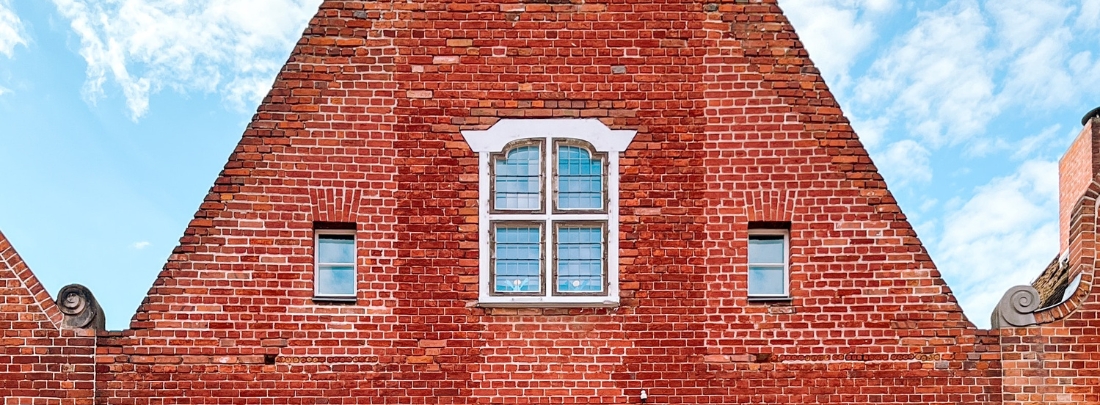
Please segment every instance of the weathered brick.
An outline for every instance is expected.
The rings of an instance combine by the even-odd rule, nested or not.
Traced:
[[[61,314],[4,238],[0,235],[0,396],[24,403],[167,403],[404,403],[636,403],[643,388],[654,403],[955,404],[1100,403],[1097,293],[1038,314],[1046,325],[987,332],[968,322],[774,0],[700,3],[634,0],[611,2],[541,0],[522,2],[324,2],[141,306],[127,331],[91,335],[58,331]],[[631,146],[617,159],[620,167],[620,305],[616,308],[479,308],[478,158],[460,133],[516,118],[596,118],[613,129],[638,131]],[[1076,268],[1094,268],[1096,187],[1088,140],[1075,143],[1067,156],[1062,218]],[[748,300],[747,245],[749,225],[789,224],[792,298],[782,303]],[[353,223],[358,254],[356,299],[347,303],[313,300],[314,227]]]

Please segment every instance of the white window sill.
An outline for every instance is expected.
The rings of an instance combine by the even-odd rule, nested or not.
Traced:
[[[764,302],[787,301],[792,301],[792,297],[784,295],[775,295],[771,296],[748,296],[748,302]]]
[[[553,298],[543,297],[493,297],[489,299],[482,298],[476,306],[487,308],[575,308],[579,307],[596,308],[611,308],[620,306],[618,300],[612,300],[607,297],[557,297]]]
[[[347,303],[354,303],[358,300],[356,296],[315,296],[311,299],[316,302],[324,302]]]

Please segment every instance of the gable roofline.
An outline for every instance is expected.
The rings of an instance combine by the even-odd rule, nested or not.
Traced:
[[[37,278],[2,232],[0,232],[0,266],[10,269],[20,283],[29,293],[53,327],[59,329],[63,316],[54,299]]]
[[[945,301],[939,311],[958,315],[965,324],[964,329],[979,330],[977,326],[963,310],[950,286],[942,276],[937,265],[890,190],[886,180],[882,175],[826,82],[778,1],[767,1],[753,7],[754,13],[736,16],[730,27],[731,41],[762,41],[761,45],[744,47],[745,57],[751,58],[750,72],[761,74],[761,81],[775,89],[792,89],[776,93],[776,99],[791,107],[795,122],[805,123],[804,131],[811,134],[831,157],[831,163],[838,165],[848,181],[860,183],[867,195],[879,201],[880,209],[894,213],[903,228],[897,230],[908,232],[903,243],[917,249],[914,261],[923,265],[934,285],[942,290],[938,293]],[[759,66],[769,66],[770,72],[760,72]],[[720,9],[731,5],[721,4]]]
[[[778,4],[772,0],[749,6],[724,3],[714,11],[728,14],[734,20],[722,22],[730,31],[714,41],[733,53],[707,55],[719,65],[722,58],[736,59],[738,66],[751,58],[747,74],[758,75],[775,104],[790,107],[788,122],[798,123],[816,146],[823,149],[845,180],[864,189],[864,197],[874,200],[878,210],[896,218],[904,245],[914,250],[913,260],[937,289],[935,311],[947,313],[964,329],[978,329],[965,313],[912,226],[905,216],[851,125]],[[326,3],[322,4],[275,79],[273,84],[193,218],[131,319],[129,330],[155,329],[160,312],[169,310],[163,299],[184,292],[178,282],[191,276],[182,267],[216,225],[218,215],[231,201],[226,196],[239,192],[245,180],[254,175],[257,163],[273,152],[256,146],[268,144],[270,138],[293,138],[306,128],[300,123],[314,118],[311,111],[292,111],[289,94],[298,87],[335,79],[319,79],[327,74],[302,72],[301,67],[325,63],[313,60],[315,48],[345,45],[328,45],[323,41],[311,42],[311,38],[327,35],[323,30],[329,22],[322,17],[330,14],[337,15],[341,5]],[[503,117],[491,114],[463,124],[442,126],[432,132],[460,134],[465,132],[487,130],[486,120]],[[392,99],[420,99],[426,94],[406,95],[398,92],[386,96]],[[620,119],[614,124],[603,123],[618,130],[635,128]],[[273,122],[285,116],[293,117],[289,122],[277,124]],[[745,13],[729,12],[736,7],[748,7]],[[391,59],[376,65],[394,66],[398,64]],[[393,7],[383,2],[375,5],[380,8]],[[713,76],[712,81],[725,80],[724,76]],[[741,46],[742,42],[751,42],[757,45]],[[411,17],[398,15],[395,20]],[[770,66],[766,72],[759,66]]]

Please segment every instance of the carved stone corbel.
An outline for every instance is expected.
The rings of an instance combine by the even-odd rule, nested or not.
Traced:
[[[1035,313],[1039,308],[1041,302],[1039,293],[1033,286],[1026,285],[1014,287],[1008,290],[999,302],[991,315],[991,328],[998,329],[1004,327],[1021,327],[1037,324]]]
[[[62,327],[68,329],[86,329],[105,330],[105,316],[102,309],[89,289],[79,284],[73,284],[63,287],[59,292],[55,302],[63,314]]]

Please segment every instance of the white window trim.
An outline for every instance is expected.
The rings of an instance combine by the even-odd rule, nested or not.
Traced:
[[[357,299],[358,287],[358,239],[356,234],[356,230],[348,229],[314,229],[314,238],[313,263],[314,267],[313,282],[314,289],[313,296],[314,300],[331,301],[353,301]],[[319,242],[322,237],[331,235],[351,235],[356,246],[354,259],[353,272],[353,279],[355,283],[355,287],[351,294],[321,294],[319,291],[320,284],[319,280],[320,266]]]
[[[748,260],[748,247],[753,236],[770,235],[768,236],[782,235],[784,242],[783,266],[784,274],[784,294],[751,294],[751,284],[747,290],[749,298],[753,300],[784,300],[790,298],[790,286],[791,282],[790,275],[790,234],[788,230],[782,229],[749,229],[749,239],[746,240],[746,270],[748,271],[752,264],[751,260]],[[747,277],[745,281],[750,281]]]
[[[637,134],[632,130],[612,130],[596,119],[502,119],[486,131],[462,131],[463,136],[473,151],[478,153],[479,165],[479,306],[550,307],[577,306],[617,306],[619,302],[619,158]],[[547,149],[554,148],[553,139],[573,139],[588,142],[596,152],[607,154],[607,214],[569,214],[571,220],[606,221],[607,294],[598,296],[552,296],[552,269],[546,268],[547,280],[543,296],[500,296],[490,294],[490,269],[491,263],[490,228],[492,221],[499,219],[544,221],[548,224],[551,217],[557,216],[550,210],[541,214],[490,214],[490,154],[501,153],[509,143],[526,139],[541,139]],[[544,185],[545,199],[553,199],[553,181],[550,173],[552,162],[545,162],[547,180]],[[546,267],[553,264],[554,245],[547,243],[543,253]],[[550,232],[552,228],[548,227],[543,232]]]

